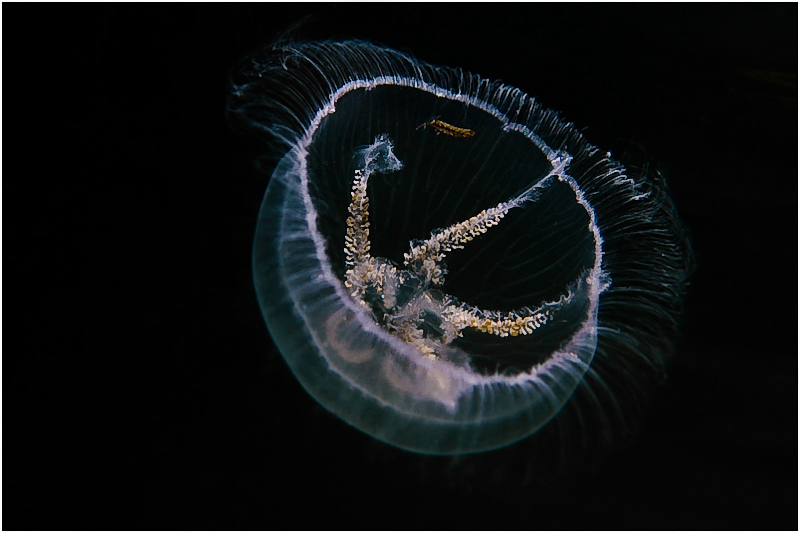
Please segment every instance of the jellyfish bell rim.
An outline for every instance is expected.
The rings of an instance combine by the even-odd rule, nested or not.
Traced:
[[[335,112],[337,102],[341,96],[353,90],[374,88],[383,85],[397,85],[430,92],[444,98],[452,98],[489,112],[503,122],[505,131],[518,131],[530,139],[537,148],[544,146],[543,142],[523,125],[513,123],[493,107],[468,95],[458,94],[432,84],[421,85],[418,81],[406,78],[382,77],[378,79],[354,81],[336,91],[327,105],[320,110],[301,140],[278,166],[268,189],[267,198],[275,191],[276,183],[286,183],[286,175],[278,173],[287,161],[294,161],[291,174],[299,176],[301,185],[302,197],[309,214],[308,222],[316,245],[317,259],[323,275],[344,304],[360,318],[362,327],[371,329],[370,334],[380,336],[407,357],[420,357],[420,353],[364,319],[363,311],[350,302],[340,282],[330,270],[322,241],[313,225],[314,221],[305,162],[315,132],[326,116]],[[309,360],[319,361],[318,353],[310,353],[301,358],[291,354],[298,348],[284,338],[287,328],[272,326],[280,321],[270,311],[271,303],[259,298],[271,332],[290,366],[308,392],[323,405],[342,418],[385,441],[411,450],[432,453],[462,453],[505,445],[525,437],[554,416],[563,403],[555,408],[551,407],[549,416],[541,419],[538,425],[519,425],[522,429],[511,439],[507,433],[491,444],[486,442],[469,447],[449,445],[447,449],[432,448],[430,436],[426,437],[424,446],[416,444],[416,439],[400,439],[393,431],[387,434],[353,420],[349,409],[336,408],[342,403],[340,398],[334,399],[325,397],[314,385],[316,378],[308,377],[307,365]],[[539,373],[549,371],[551,366],[563,370],[563,366],[580,369],[574,380],[576,386],[591,360],[592,351],[584,363],[578,355],[568,352],[553,354],[551,359],[528,373],[523,373],[513,378],[502,376],[473,376],[466,382],[473,388],[500,384],[510,387],[530,387],[530,381],[537,378]],[[485,419],[468,423],[469,426],[478,425],[483,433],[489,435],[504,434],[491,429],[490,423],[508,425],[520,416],[530,416],[530,405],[520,404],[517,411],[494,416],[496,423]],[[397,414],[419,430],[419,421],[412,410],[399,410],[356,386],[363,396],[357,399],[376,402],[384,412],[383,419],[393,418],[386,413]],[[430,422],[440,433],[444,430],[460,434],[464,432],[464,422],[439,418]],[[553,165],[564,168],[570,159],[568,155],[548,148],[544,152]],[[263,237],[256,241],[254,264],[257,273],[260,264],[263,269],[262,254],[258,252],[258,246],[267,242]],[[422,367],[450,365],[446,362],[433,362],[422,358],[414,362]],[[314,339],[313,327],[307,322],[303,328],[311,336],[310,346],[320,346],[320,339]],[[342,389],[355,387],[337,369],[328,367],[342,380]],[[599,282],[601,276],[601,255],[598,255],[592,278]],[[272,207],[281,203],[265,199],[262,209],[273,212]],[[421,432],[430,435],[437,431],[427,428]],[[433,442],[453,440],[441,436]],[[457,408],[456,402],[448,406],[451,411]],[[582,330],[597,327],[588,323]],[[395,427],[396,423],[387,423],[383,427]],[[592,313],[596,314],[596,296]],[[295,303],[295,311],[303,318]],[[270,255],[281,258],[280,253]]]
[[[557,414],[580,383],[594,356],[599,328],[597,320],[601,296],[610,285],[611,275],[603,270],[603,241],[594,213],[594,205],[585,196],[611,197],[610,203],[619,203],[619,188],[628,188],[635,193],[627,196],[635,201],[646,199],[649,192],[638,189],[640,183],[625,176],[620,165],[585,141],[580,133],[559,118],[557,113],[544,109],[520,90],[453,69],[432,67],[393,50],[378,48],[368,43],[348,42],[293,45],[281,65],[288,71],[286,57],[297,57],[310,62],[342,60],[346,68],[324,74],[331,76],[328,90],[309,91],[307,96],[318,108],[311,114],[296,103],[285,105],[280,113],[291,116],[292,121],[275,121],[271,127],[277,138],[287,143],[289,150],[276,168],[262,205],[254,248],[254,272],[260,305],[270,330],[285,359],[303,386],[318,402],[344,420],[378,439],[412,451],[437,454],[471,453],[501,447],[521,439],[535,432]],[[503,122],[505,131],[522,131],[553,164],[563,156],[582,158],[579,174],[588,168],[616,188],[610,192],[597,191],[598,183],[582,183],[565,173],[564,177],[590,215],[598,251],[594,270],[591,318],[585,322],[594,345],[570,391],[546,416],[527,410],[525,404],[504,416],[481,418],[487,413],[476,410],[478,416],[467,423],[458,419],[409,418],[415,409],[402,409],[368,394],[347,381],[342,374],[331,370],[313,349],[320,341],[313,338],[314,328],[306,320],[299,300],[281,282],[265,289],[260,274],[265,266],[280,267],[278,227],[287,215],[281,200],[291,184],[286,175],[279,175],[278,169],[293,161],[302,169],[316,130],[325,117],[336,111],[337,93],[345,94],[366,81],[375,89],[377,78],[392,86],[404,79],[417,90],[421,85],[432,89],[438,97],[455,99],[488,112]],[[361,67],[348,64],[357,50],[371,56],[364,63],[399,65],[416,76],[368,76],[366,80],[359,79]],[[331,283],[328,297],[348,302],[339,280],[331,271],[321,275]],[[390,345],[402,343],[374,324],[363,321],[361,325]],[[306,205],[309,228],[314,224],[313,200],[307,192],[307,175],[301,203]],[[323,271],[327,265],[325,251],[318,232],[310,232],[316,241],[314,248]],[[494,400],[494,391],[489,388],[474,387],[482,399]],[[551,127],[543,138],[534,131],[538,128]],[[319,387],[319,376],[328,377],[327,387]],[[397,346],[399,352],[408,353],[410,346]],[[330,385],[331,375],[339,380],[334,388]],[[362,312],[349,301],[350,310]],[[427,361],[418,362],[421,367],[429,366]],[[282,304],[293,312],[281,311]],[[571,156],[565,150],[572,145]],[[311,124],[297,129],[297,124]]]

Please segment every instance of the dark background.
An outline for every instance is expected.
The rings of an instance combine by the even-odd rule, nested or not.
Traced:
[[[476,529],[796,529],[797,525],[797,5],[416,5],[357,4],[299,5],[5,5],[4,36],[4,378],[3,529]],[[698,267],[689,287],[683,331],[666,382],[639,428],[591,467],[545,482],[509,472],[526,470],[525,446],[461,460],[417,456],[382,445],[327,414],[303,392],[274,349],[258,309],[250,274],[251,237],[270,171],[254,164],[261,147],[233,133],[226,122],[227,79],[237,61],[307,15],[300,38],[364,38],[406,51],[434,64],[457,66],[517,86],[575,123],[592,143],[619,154],[629,148],[646,153],[667,175],[679,213],[690,230]]]

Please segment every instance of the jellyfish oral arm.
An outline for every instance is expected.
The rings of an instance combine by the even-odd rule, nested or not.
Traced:
[[[423,272],[426,279],[437,285],[443,284],[444,271],[442,267],[442,262],[447,252],[457,249],[463,249],[465,244],[471,241],[476,237],[487,232],[489,228],[498,225],[500,221],[515,204],[501,203],[495,207],[485,210],[465,221],[453,225],[435,233],[427,240],[420,244],[412,245],[410,251],[404,255],[404,266]]]
[[[353,298],[363,307],[371,311],[391,332],[429,357],[435,359],[441,348],[460,336],[466,328],[501,337],[527,335],[548,322],[552,316],[551,309],[568,304],[570,298],[567,294],[557,302],[549,302],[536,309],[522,308],[506,313],[478,308],[458,301],[455,297],[441,293],[434,287],[443,285],[446,272],[443,262],[447,252],[459,249],[499,224],[510,210],[536,199],[538,189],[546,186],[557,174],[554,170],[536,185],[516,198],[484,210],[468,219],[433,233],[426,241],[411,244],[409,252],[404,254],[404,270],[399,270],[387,260],[370,256],[368,179],[372,173],[397,171],[403,164],[394,156],[392,141],[383,133],[363,153],[363,167],[355,170],[348,213],[344,252],[346,269],[345,284]],[[440,317],[435,326],[436,336],[424,328],[432,315]]]
[[[349,271],[358,265],[369,261],[370,254],[368,210],[369,206],[366,189],[369,175],[364,173],[361,169],[356,169],[352,193],[352,200],[348,210],[350,216],[346,219],[347,227],[345,238],[346,245],[345,249],[346,265]]]

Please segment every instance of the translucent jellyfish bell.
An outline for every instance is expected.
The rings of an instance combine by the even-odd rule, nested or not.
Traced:
[[[321,42],[275,47],[245,70],[234,90],[232,110],[262,132],[284,153],[272,175],[260,212],[254,247],[254,275],[259,301],[270,332],[292,372],[315,400],[346,421],[380,440],[406,449],[430,453],[467,453],[501,447],[534,433],[558,413],[580,385],[596,356],[611,347],[640,350],[655,365],[662,358],[662,340],[672,326],[686,270],[678,226],[660,183],[632,177],[607,154],[588,144],[576,130],[519,90],[454,69],[433,67],[396,51],[361,42]]]

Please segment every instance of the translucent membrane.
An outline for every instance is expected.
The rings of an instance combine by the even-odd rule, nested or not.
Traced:
[[[414,451],[447,454],[474,452],[503,446],[533,433],[559,412],[582,382],[606,336],[638,336],[654,364],[662,358],[654,339],[666,332],[658,324],[672,324],[685,270],[678,229],[660,183],[629,177],[618,163],[586,142],[574,128],[518,90],[453,69],[433,67],[395,51],[360,42],[323,42],[277,47],[251,63],[235,87],[232,110],[270,138],[283,155],[273,173],[261,209],[254,247],[254,274],[259,301],[272,337],[298,380],[317,401],[344,420],[383,441]]]

